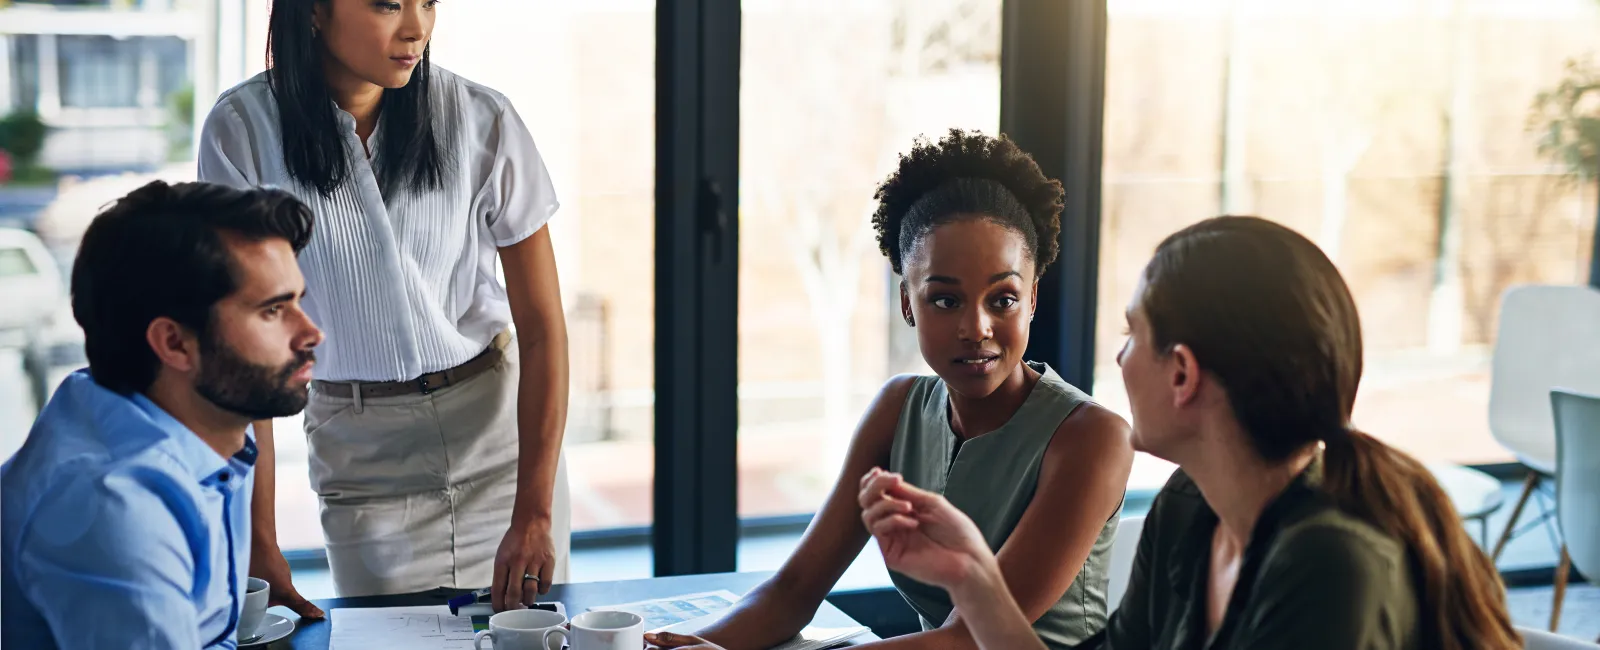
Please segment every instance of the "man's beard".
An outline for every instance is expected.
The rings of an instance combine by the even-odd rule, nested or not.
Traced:
[[[298,351],[293,360],[281,367],[272,367],[252,363],[244,359],[229,345],[211,333],[201,338],[202,361],[200,374],[195,383],[196,392],[219,408],[256,420],[290,416],[303,411],[309,398],[307,386],[290,386],[289,379],[316,356],[311,350]]]

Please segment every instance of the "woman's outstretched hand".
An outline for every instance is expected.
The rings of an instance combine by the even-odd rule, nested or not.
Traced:
[[[877,540],[886,563],[890,568],[925,583],[953,590],[979,572],[993,566],[996,560],[981,533],[969,518],[940,495],[920,489],[908,483],[899,475],[875,468],[861,478],[859,498],[863,521],[869,531]]]
[[[664,632],[657,634],[646,634],[645,639],[648,648],[657,649],[710,650],[724,650],[722,647],[706,641],[697,636]]]

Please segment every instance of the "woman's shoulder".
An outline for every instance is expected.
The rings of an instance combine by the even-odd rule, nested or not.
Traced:
[[[1086,392],[1067,381],[1046,363],[1029,362],[1029,366],[1041,374],[1030,401],[1036,404],[1035,409],[1044,420],[1058,422],[1053,435],[1058,439],[1083,439],[1087,437],[1101,437],[1098,442],[1124,446],[1129,445],[1130,428],[1124,418],[1099,404]]]
[[[1405,565],[1407,556],[1405,544],[1401,540],[1329,503],[1286,524],[1274,540],[1267,562],[1295,563],[1305,561],[1321,561],[1343,566],[1342,573],[1365,572],[1375,576],[1393,572]]]
[[[467,78],[438,65],[432,65],[431,70],[437,92],[449,93],[459,98],[462,103],[462,108],[471,115],[497,116],[511,104],[505,94],[489,86]]]
[[[1180,467],[1174,470],[1152,501],[1147,516],[1146,530],[1161,526],[1171,527],[1178,530],[1185,530],[1194,517],[1203,509],[1207,508],[1202,494],[1195,483]]]
[[[242,136],[246,133],[274,132],[277,122],[277,107],[272,97],[268,73],[264,71],[220,93],[204,122],[204,132],[210,137],[220,137],[225,135]]]
[[[912,373],[902,373],[889,378],[880,389],[870,408],[876,410],[890,410],[899,415],[909,405],[926,401],[936,389],[943,385],[936,375],[923,375]]]
[[[269,97],[271,92],[269,75],[269,71],[263,71],[235,85],[219,94],[217,104],[222,105],[225,101],[237,97],[262,98]]]

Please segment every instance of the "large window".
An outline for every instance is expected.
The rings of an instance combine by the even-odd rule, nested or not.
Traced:
[[[1001,122],[1002,38],[1009,39],[1008,90],[1073,88],[1064,112],[1050,93],[1009,93],[1005,113],[1019,138],[1073,186],[1089,177],[1077,162],[1094,147],[1080,132],[1094,93],[1097,21],[1026,20],[1101,5],[990,0],[743,0],[737,59],[727,29],[735,0],[664,5],[659,26],[655,0],[476,0],[440,3],[435,62],[507,95],[530,127],[563,203],[552,225],[571,342],[571,391],[566,438],[575,532],[596,571],[575,579],[639,577],[652,561],[636,544],[651,537],[658,433],[664,465],[661,494],[686,507],[657,533],[666,571],[726,566],[734,513],[721,498],[737,483],[741,570],[772,569],[792,551],[796,534],[833,486],[862,409],[892,374],[928,372],[912,331],[899,320],[897,286],[870,228],[874,189],[919,135],[937,139],[953,126],[995,134]],[[1291,225],[1323,245],[1349,280],[1364,319],[1367,370],[1355,424],[1427,460],[1479,463],[1508,460],[1487,431],[1488,364],[1501,292],[1511,284],[1584,282],[1597,206],[1595,187],[1540,146],[1554,113],[1538,100],[1565,80],[1600,77],[1600,4],[1589,0],[1105,0],[1108,10],[1099,265],[1057,263],[1062,314],[1095,318],[1095,398],[1127,416],[1126,398],[1115,362],[1124,304],[1156,243],[1173,230],[1218,213],[1253,213]],[[0,3],[0,112],[10,144],[44,132],[41,146],[0,159],[0,225],[35,229],[68,269],[83,227],[99,207],[152,179],[192,180],[195,124],[222,91],[261,70],[270,0],[100,0]],[[0,331],[0,458],[19,446],[34,415],[31,390],[82,364],[81,336],[64,306],[22,355]],[[277,423],[280,545],[306,553],[323,545],[299,417]],[[738,293],[715,290],[731,279],[726,258],[715,198],[730,186],[733,117],[738,117]],[[1053,363],[1081,358],[1075,322],[1034,330]],[[1129,485],[1136,492],[1160,486],[1173,466],[1141,454]],[[870,546],[842,585],[882,584],[883,570]],[[1082,233],[1093,192],[1075,192],[1067,224]],[[737,298],[737,390],[731,349],[722,332]],[[667,384],[657,409],[657,369],[696,379]],[[1098,304],[1073,296],[1097,280]],[[655,348],[658,306],[668,342]],[[719,407],[737,404],[737,432]],[[739,95],[726,92],[738,60]],[[1023,19],[1002,35],[1003,14]],[[725,466],[737,433],[737,468]],[[673,246],[657,254],[657,228]]]
[[[575,3],[559,0],[476,0],[440,5],[433,47],[435,63],[505,94],[527,124],[554,179],[562,206],[550,227],[555,243],[570,340],[571,391],[566,442],[575,531],[648,526],[652,520],[654,288],[654,4],[651,0]],[[38,164],[50,177],[0,188],[0,216],[12,215],[45,235],[67,266],[83,228],[98,207],[152,179],[193,180],[193,114],[205,115],[219,92],[262,70],[269,1],[250,0],[238,6],[224,3],[213,16],[190,2],[87,3],[49,18],[80,21],[85,29],[110,26],[102,12],[117,11],[136,17],[176,8],[202,17],[203,33],[194,38],[102,34],[77,36],[17,35],[0,37],[6,71],[0,116],[14,108],[40,112],[51,133]],[[288,551],[321,549],[318,500],[309,487],[306,443],[299,416],[276,422],[279,542]],[[0,442],[6,456],[19,444],[33,413],[24,380],[13,381],[13,356],[4,354],[0,390],[23,401],[0,404],[0,422],[9,434]],[[63,310],[62,337],[82,341],[68,312]],[[58,183],[54,173],[86,170],[95,177]],[[49,373],[52,384],[81,360],[81,355]]]
[[[1363,320],[1366,371],[1354,418],[1356,425],[1423,459],[1475,463],[1510,460],[1487,431],[1488,363],[1500,295],[1511,283],[1584,283],[1596,208],[1593,185],[1574,183],[1571,170],[1539,152],[1542,118],[1535,98],[1562,81],[1569,58],[1590,62],[1600,46],[1600,20],[1595,3],[1563,0],[1455,0],[1448,2],[1379,2],[1111,0],[1109,19],[1105,109],[1103,199],[1095,395],[1109,405],[1125,409],[1125,396],[1113,356],[1121,344],[1122,311],[1146,260],[1162,237],[1191,222],[1220,213],[1249,213],[1280,221],[1313,238],[1336,261],[1355,295]],[[1159,486],[1163,464],[1143,458],[1134,486]]]
[[[746,0],[743,4],[740,137],[739,456],[739,515],[749,519],[816,512],[836,479],[855,426],[866,405],[888,377],[901,372],[927,372],[910,329],[898,318],[898,292],[870,225],[875,185],[888,175],[919,134],[936,139],[953,126],[993,133],[999,128],[999,0],[816,2],[801,0]],[[787,555],[784,547],[741,562],[740,569],[772,568]],[[747,540],[744,553],[768,546]]]
[[[562,207],[551,226],[558,258],[570,340],[571,388],[566,439],[575,531],[647,526],[651,520],[653,443],[654,247],[654,99],[655,21],[653,0],[621,0],[603,3],[573,3],[566,0],[476,0],[466,3],[443,3],[434,43],[440,65],[506,93],[531,129],[560,194]]]

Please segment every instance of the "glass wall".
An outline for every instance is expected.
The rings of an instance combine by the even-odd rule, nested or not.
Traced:
[[[573,501],[573,528],[580,531],[650,525],[653,463],[654,227],[654,1],[642,0],[578,3],[561,0],[476,0],[440,4],[432,49],[436,64],[506,94],[529,127],[554,179],[562,206],[552,223],[570,339],[571,387],[566,442]],[[79,20],[86,28],[106,24],[99,11],[138,18],[151,11],[175,9],[201,26],[201,33],[166,37],[12,35],[6,38],[6,94],[0,113],[34,110],[51,129],[36,179],[17,177],[0,187],[0,219],[15,214],[15,224],[37,230],[52,246],[66,269],[84,226],[100,206],[152,179],[194,180],[194,114],[205,116],[219,92],[262,70],[270,0],[218,3],[216,15],[205,13],[205,3],[144,2],[75,7],[48,20]],[[276,422],[279,543],[288,551],[322,548],[317,499],[309,487],[305,441],[298,416]],[[0,352],[0,422],[7,433],[5,456],[18,445],[32,420],[32,401],[10,352]],[[50,369],[50,385],[81,362],[81,334],[63,305],[51,344],[62,352],[61,366]],[[28,7],[31,17],[50,8]]]
[[[1346,274],[1362,312],[1369,358],[1355,423],[1426,460],[1477,463],[1508,460],[1487,431],[1488,363],[1501,291],[1516,283],[1580,283],[1586,279],[1597,192],[1539,144],[1556,116],[1538,99],[1570,76],[1600,77],[1600,5],[1588,0],[1109,0],[1095,396],[1127,415],[1115,359],[1125,301],[1156,242],[1176,228],[1219,213],[1255,213],[1290,225],[1318,241]],[[912,332],[898,318],[896,283],[870,229],[873,190],[918,136],[938,138],[951,127],[998,132],[1002,0],[744,0],[741,34],[738,391],[739,515],[751,523],[802,523],[831,489],[860,412],[888,377],[927,370]],[[566,436],[576,531],[639,531],[652,523],[655,348],[655,277],[655,1],[475,0],[440,4],[435,62],[508,95],[532,131],[559,190],[563,208],[552,223],[571,342],[572,391]],[[261,71],[269,0],[117,0],[12,3],[1,0],[0,116],[35,116],[48,133],[38,150],[0,154],[0,226],[34,229],[68,267],[84,226],[99,207],[152,179],[192,180],[194,127],[222,90]],[[47,387],[84,360],[66,303],[24,350],[0,333],[0,457],[16,449],[32,420],[34,374]],[[298,417],[278,422],[279,543],[291,550],[320,549],[322,539]],[[771,569],[789,553],[795,525],[781,539],[746,536],[739,568]],[[1141,455],[1129,487],[1159,487],[1172,466]]]
[[[1000,0],[884,0],[818,3],[807,0],[744,0],[743,7],[740,138],[739,455],[739,516],[750,519],[815,513],[837,479],[845,451],[864,408],[890,375],[927,371],[913,333],[898,317],[898,282],[878,248],[870,222],[875,189],[919,136],[937,139],[953,126],[996,134],[999,120]],[[792,535],[778,540],[748,535],[741,539],[740,570],[772,570],[786,558],[794,542]],[[882,582],[880,565],[860,582]]]
[[[1425,460],[1480,464],[1511,460],[1487,431],[1488,365],[1500,295],[1512,283],[1585,283],[1596,210],[1594,185],[1575,182],[1572,170],[1539,150],[1549,117],[1536,100],[1569,74],[1568,60],[1593,62],[1600,45],[1600,5],[1568,0],[1477,0],[1378,2],[1112,0],[1109,5],[1102,223],[1095,395],[1113,408],[1127,409],[1114,354],[1122,344],[1123,310],[1144,264],[1161,238],[1182,226],[1219,213],[1255,214],[1287,224],[1317,241],[1342,270],[1361,311],[1366,354],[1364,383],[1356,405],[1355,425]],[[1171,466],[1141,457],[1132,486],[1159,487]]]

